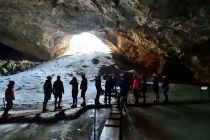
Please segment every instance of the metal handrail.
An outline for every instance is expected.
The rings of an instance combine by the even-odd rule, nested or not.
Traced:
[[[135,128],[131,119],[130,114],[129,115],[126,105],[125,107],[125,103],[123,103],[123,106],[127,114],[132,127],[132,129],[136,129]]]

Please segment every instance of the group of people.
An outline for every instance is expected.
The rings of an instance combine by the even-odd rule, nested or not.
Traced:
[[[105,92],[104,103],[107,104],[107,100],[110,105],[111,103],[111,93],[116,91],[118,99],[117,101],[119,105],[121,97],[123,97],[125,104],[127,104],[127,97],[128,93],[131,89],[132,87],[133,94],[135,98],[135,104],[139,104],[139,99],[142,95],[143,97],[143,103],[146,104],[147,81],[143,75],[140,76],[136,75],[135,74],[132,78],[128,73],[124,73],[121,77],[111,76],[108,77],[105,82]],[[45,112],[47,111],[46,107],[48,102],[51,97],[52,93],[54,96],[54,110],[61,109],[61,104],[62,96],[64,93],[64,88],[63,83],[60,76],[57,76],[57,80],[52,84],[51,79],[52,81],[52,76],[47,76],[47,80],[45,82],[43,86],[44,92],[44,98],[43,107],[42,111]],[[8,115],[8,111],[13,107],[13,100],[15,99],[14,92],[14,88],[15,82],[13,81],[9,81],[8,87],[5,92],[5,99],[7,102],[6,107],[4,107],[4,112],[2,116],[5,117]],[[73,77],[69,84],[72,85],[72,93],[73,103],[71,107],[73,108],[77,107],[77,99],[79,88],[78,90],[79,84],[76,77]],[[85,107],[86,105],[86,100],[85,95],[87,90],[88,84],[85,74],[82,74],[82,80],[80,84],[81,96],[83,98],[83,102],[80,106]],[[156,96],[155,95],[155,100],[154,102],[158,103],[160,98],[159,91],[159,79],[157,75],[158,74],[153,74],[153,89]],[[101,104],[99,101],[100,95],[101,95],[103,91],[101,83],[101,76],[97,76],[95,82],[95,86],[97,91],[95,100],[95,104]],[[163,92],[165,98],[164,102],[168,104],[168,99],[169,81],[167,77],[163,75],[163,80],[162,84]],[[118,94],[117,89],[118,85],[120,89],[119,93]]]
[[[62,96],[64,93],[64,89],[63,82],[61,80],[60,76],[57,76],[57,80],[52,85],[51,81],[52,77],[50,76],[48,76],[46,81],[45,82],[43,86],[44,91],[44,95],[43,110],[41,111],[45,112],[47,111],[46,107],[49,99],[51,98],[51,94],[53,93],[55,99],[54,104],[55,105],[54,110],[61,109],[61,104]],[[77,107],[77,102],[78,90],[79,92],[78,87],[79,85],[76,77],[73,77],[69,84],[72,85],[72,91],[73,105],[70,107],[74,108]],[[82,102],[81,106],[86,106],[85,95],[87,88],[87,80],[84,73],[83,75],[82,73],[82,80],[80,86],[81,92],[81,96],[83,99],[83,104]],[[58,102],[58,106],[57,104]]]
[[[133,90],[133,94],[135,98],[135,104],[139,104],[139,97],[142,97],[143,95],[143,104],[146,104],[146,98],[147,86],[147,82],[146,78],[142,75],[141,76],[140,81],[137,75],[134,75],[133,82],[133,86],[132,84]],[[153,83],[152,81],[153,90],[155,94],[155,98],[154,102],[157,103],[159,103],[159,97],[160,99],[159,90],[159,79],[157,74],[153,74]],[[162,87],[164,96],[165,100],[164,98],[164,103],[168,103],[168,95],[169,85],[169,81],[167,77],[165,76],[163,76],[162,79]],[[140,95],[139,93],[140,91]]]
[[[111,92],[113,91],[117,92],[116,87],[119,86],[120,90],[118,94],[118,106],[120,103],[120,99],[122,96],[125,103],[126,105],[127,103],[127,98],[129,91],[132,91],[133,95],[135,99],[135,104],[139,104],[139,98],[143,97],[143,104],[146,104],[146,98],[147,86],[147,82],[146,78],[142,75],[140,76],[136,74],[133,75],[128,73],[124,73],[121,77],[115,77],[109,76],[106,81],[105,84],[105,102],[106,104],[108,99],[110,105],[111,99]],[[159,102],[160,95],[159,94],[159,79],[157,74],[153,74],[153,85],[152,83],[154,94],[155,92],[155,98],[154,102],[157,103]],[[168,103],[168,98],[169,82],[168,78],[165,76],[163,76],[162,82],[162,86],[164,97],[165,98],[164,103]],[[98,85],[100,82],[96,82],[98,83],[96,84],[98,88],[96,88],[97,90],[97,94],[99,97],[101,91],[101,87],[99,86]],[[100,103],[98,101],[98,96],[96,99],[96,103]],[[100,76],[97,78],[100,79]]]
[[[160,96],[159,95],[159,79],[157,75],[158,74],[153,74],[153,89],[156,96],[155,102],[158,103],[159,101]],[[165,76],[163,76],[162,79],[163,80],[162,83],[162,87],[165,100],[163,101],[166,103],[168,103],[168,95],[169,85],[169,81],[167,77]]]

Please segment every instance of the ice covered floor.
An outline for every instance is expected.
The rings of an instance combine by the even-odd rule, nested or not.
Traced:
[[[40,108],[42,105],[44,93],[43,95],[43,85],[48,75],[52,75],[52,83],[56,80],[57,75],[60,75],[65,87],[65,93],[63,96],[63,103],[68,104],[72,103],[71,92],[71,87],[69,84],[70,80],[75,76],[77,77],[79,84],[81,81],[81,75],[82,73],[86,74],[86,78],[88,79],[88,89],[86,94],[88,103],[92,103],[95,97],[96,92],[94,82],[95,76],[99,75],[98,74],[99,68],[103,65],[109,65],[113,64],[113,62],[111,54],[110,49],[94,36],[87,33],[80,34],[86,39],[82,40],[76,36],[72,37],[69,51],[65,54],[51,61],[44,63],[33,69],[13,75],[7,76],[0,76],[0,94],[1,100],[4,96],[4,93],[6,89],[9,80],[13,80],[16,82],[15,89],[15,93],[14,110],[25,109],[30,109]],[[91,60],[95,58],[99,60],[99,64],[93,64]],[[49,104],[53,104],[53,95],[51,99]],[[0,106],[3,107],[3,102],[0,100]],[[81,103],[79,98],[78,104]],[[78,96],[80,98],[80,92]]]

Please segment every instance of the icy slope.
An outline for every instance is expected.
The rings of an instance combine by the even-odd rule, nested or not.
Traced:
[[[81,40],[75,36],[71,40],[70,48],[68,52],[62,56],[51,61],[45,63],[33,69],[24,72],[9,76],[4,76],[0,77],[0,97],[3,98],[4,96],[4,92],[7,86],[9,80],[13,80],[16,82],[15,89],[15,94],[16,100],[15,98],[14,104],[24,106],[22,105],[33,106],[40,105],[43,101],[43,85],[48,75],[53,75],[52,82],[56,80],[57,75],[61,75],[61,80],[63,80],[65,88],[65,93],[62,99],[69,103],[72,103],[71,98],[71,87],[69,83],[73,76],[77,77],[79,84],[81,80],[80,74],[85,73],[88,80],[87,99],[92,102],[95,97],[96,92],[94,82],[95,77],[98,73],[99,69],[102,65],[108,65],[113,64],[111,57],[110,51],[108,47],[98,40],[98,42],[93,40],[94,36],[90,37],[92,38],[87,37],[83,40]],[[91,60],[94,58],[98,58],[99,62],[98,64],[93,64]],[[83,33],[82,36],[87,36],[87,33]],[[0,100],[1,107],[3,103]],[[80,90],[78,96],[80,98]]]

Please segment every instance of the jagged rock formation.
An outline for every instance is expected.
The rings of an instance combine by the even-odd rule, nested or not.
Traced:
[[[19,61],[9,60],[2,60],[4,61],[0,61],[0,75],[9,75],[24,71],[35,67],[41,63],[37,62],[34,62],[26,60]]]
[[[92,31],[101,38],[111,47],[115,53],[123,56],[133,62],[136,67],[139,71],[143,68],[152,72],[163,72],[169,75],[174,75],[174,72],[170,73],[169,65],[175,69],[177,65],[173,65],[174,60],[178,60],[179,64],[192,71],[195,77],[203,81],[209,81],[210,73],[209,55],[210,25],[209,21],[210,17],[210,1],[206,0],[201,1],[197,0],[187,0],[183,1],[177,0],[84,0],[14,0],[10,1],[0,0],[0,42],[17,50],[35,57],[41,60],[46,60],[57,56],[63,53],[67,50],[70,39],[72,35],[85,31]],[[177,75],[183,72],[181,69]]]

